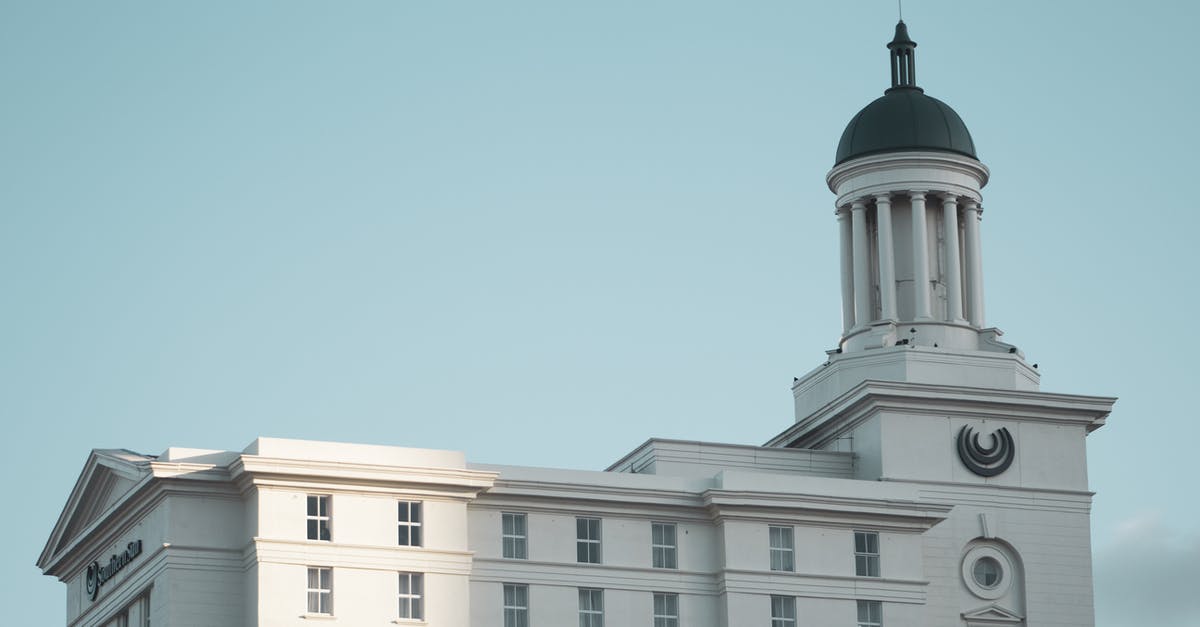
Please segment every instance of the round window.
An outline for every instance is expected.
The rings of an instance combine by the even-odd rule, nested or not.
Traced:
[[[972,570],[973,578],[977,584],[984,588],[991,589],[996,587],[1001,583],[1003,576],[1003,570],[998,560],[990,556],[983,556],[974,562]]]

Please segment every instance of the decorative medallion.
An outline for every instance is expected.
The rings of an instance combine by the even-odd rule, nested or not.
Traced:
[[[974,473],[980,476],[987,477],[995,476],[1005,471],[1013,462],[1015,455],[1015,446],[1013,438],[1007,429],[1003,427],[993,432],[991,445],[985,448],[980,443],[979,434],[973,432],[972,426],[964,425],[957,435],[957,448],[959,457],[965,466]]]

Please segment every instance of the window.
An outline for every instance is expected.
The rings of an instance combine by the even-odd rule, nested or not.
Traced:
[[[672,523],[652,522],[652,566],[656,568],[677,569],[677,554],[676,525]]]
[[[150,627],[151,623],[150,611],[151,611],[149,591],[134,604],[139,608],[140,620],[137,627]]]
[[[504,627],[529,627],[528,586],[519,584],[503,584],[503,601]]]
[[[600,537],[601,525],[601,520],[597,518],[577,518],[577,563],[601,563],[601,541]]]
[[[679,627],[678,595],[670,593],[653,593],[653,627]]]
[[[770,599],[771,607],[771,627],[795,627],[796,623],[796,609],[795,598],[787,596],[771,595]]]
[[[579,598],[579,627],[603,627],[604,623],[603,604],[603,591],[599,589],[590,589],[582,588],[578,590]]]
[[[399,608],[398,615],[400,619],[422,620],[424,616],[423,609],[423,577],[422,573],[400,572],[399,576],[398,601]]]
[[[331,523],[330,510],[330,503],[331,497],[327,495],[307,495],[307,538],[310,540],[331,541],[330,528]]]
[[[994,589],[1002,582],[1003,571],[998,560],[990,556],[985,556],[976,560],[972,568],[972,573],[974,581],[980,586],[986,589]]]
[[[407,501],[398,501],[398,546],[422,547],[422,536],[421,532],[422,522],[422,503],[418,501],[413,502]]]
[[[857,600],[858,627],[882,627],[882,605],[880,601],[871,601]]]
[[[504,558],[519,559],[527,559],[527,538],[526,513],[517,513],[503,512],[502,517],[502,554]]]
[[[308,567],[307,572],[307,612],[311,614],[332,614],[331,598],[332,594],[332,568]]]
[[[794,571],[794,543],[793,528],[789,526],[769,526],[770,567],[771,571]]]
[[[880,577],[879,536],[878,532],[854,531],[855,543],[855,571],[857,576],[874,577]]]
[[[149,592],[146,592],[129,605],[124,608],[117,614],[103,624],[103,627],[150,627],[150,602]]]

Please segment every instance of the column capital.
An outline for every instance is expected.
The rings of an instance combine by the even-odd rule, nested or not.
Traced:
[[[982,212],[982,208],[981,204],[977,201],[968,198],[963,202],[963,206],[964,210],[971,211],[975,211]]]
[[[957,203],[960,197],[960,195],[949,192],[940,192],[936,195],[939,197],[945,202],[953,202]]]
[[[890,205],[892,193],[881,193],[874,195],[874,199],[876,203],[886,203]]]
[[[859,199],[852,201],[851,206],[852,211],[861,211],[866,209],[866,199]]]
[[[928,190],[910,190],[907,192],[911,200],[925,200],[926,195],[928,192]]]

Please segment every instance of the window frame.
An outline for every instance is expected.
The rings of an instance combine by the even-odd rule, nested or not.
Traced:
[[[882,616],[882,602],[878,600],[857,600],[857,613],[858,617],[857,622],[857,627],[882,627],[883,623]],[[864,608],[867,615],[864,620]],[[874,610],[874,616],[870,616]]]
[[[306,536],[309,541],[332,542],[332,494],[306,494]],[[310,513],[312,503],[315,498],[317,506],[317,514]],[[324,538],[320,537],[322,529],[324,533]],[[314,531],[317,537],[313,537]],[[322,505],[324,510],[322,515]]]
[[[404,622],[421,622],[425,620],[425,601],[426,597],[423,572],[401,571],[398,574],[397,602],[398,620]]]
[[[576,532],[577,563],[602,564],[602,519],[597,517],[577,516],[576,521]],[[592,523],[594,523],[595,537],[591,537]],[[586,532],[585,537],[581,537],[581,532]],[[582,530],[580,524],[586,525]],[[585,557],[589,559],[580,559]]]
[[[523,512],[501,512],[501,523],[502,557],[506,559],[517,559],[524,560],[528,559],[528,515]],[[509,524],[510,519],[514,523],[512,527],[513,531],[509,533]],[[516,522],[520,522],[520,529],[518,534]]]
[[[529,586],[525,584],[505,583],[502,587],[502,601],[503,627],[529,627]],[[522,593],[523,599],[516,599],[516,592]],[[510,604],[510,590],[514,593],[512,602]]]
[[[306,589],[307,594],[306,613],[310,615],[333,616],[332,598],[333,586],[333,568],[321,566],[307,566]],[[312,587],[312,577],[315,570],[317,577],[317,587]],[[317,602],[315,610],[313,606],[314,593]],[[323,612],[321,601],[323,597],[325,601]],[[320,587],[325,583],[329,587]],[[322,582],[322,575],[326,576]]]
[[[877,578],[881,577],[880,542],[880,535],[878,531],[854,530],[855,575],[859,577],[868,577]],[[874,551],[870,551],[873,543]]]
[[[604,590],[597,588],[578,588],[579,600],[579,627],[604,627]],[[585,608],[585,594],[587,599],[589,607]]]
[[[795,548],[794,527],[789,525],[768,525],[769,569],[776,572],[795,572]],[[776,532],[779,531],[780,546],[775,546]],[[786,538],[786,543],[782,542]]]
[[[424,518],[423,501],[397,500],[397,546],[418,547],[424,547],[423,526]],[[401,537],[401,530],[405,533],[406,542]],[[414,521],[413,511],[416,513]]]
[[[679,595],[676,593],[652,592],[652,621],[653,627],[679,627],[680,623],[679,612]],[[662,608],[660,612],[660,599],[663,601]]]
[[[796,599],[794,596],[782,595],[770,595],[770,605],[771,627],[796,627],[797,623],[797,616]]]
[[[678,570],[678,543],[677,524],[672,522],[652,521],[651,528],[652,568]],[[656,533],[660,528],[663,532],[662,543],[657,542]],[[667,544],[666,532],[669,528],[671,541]]]

